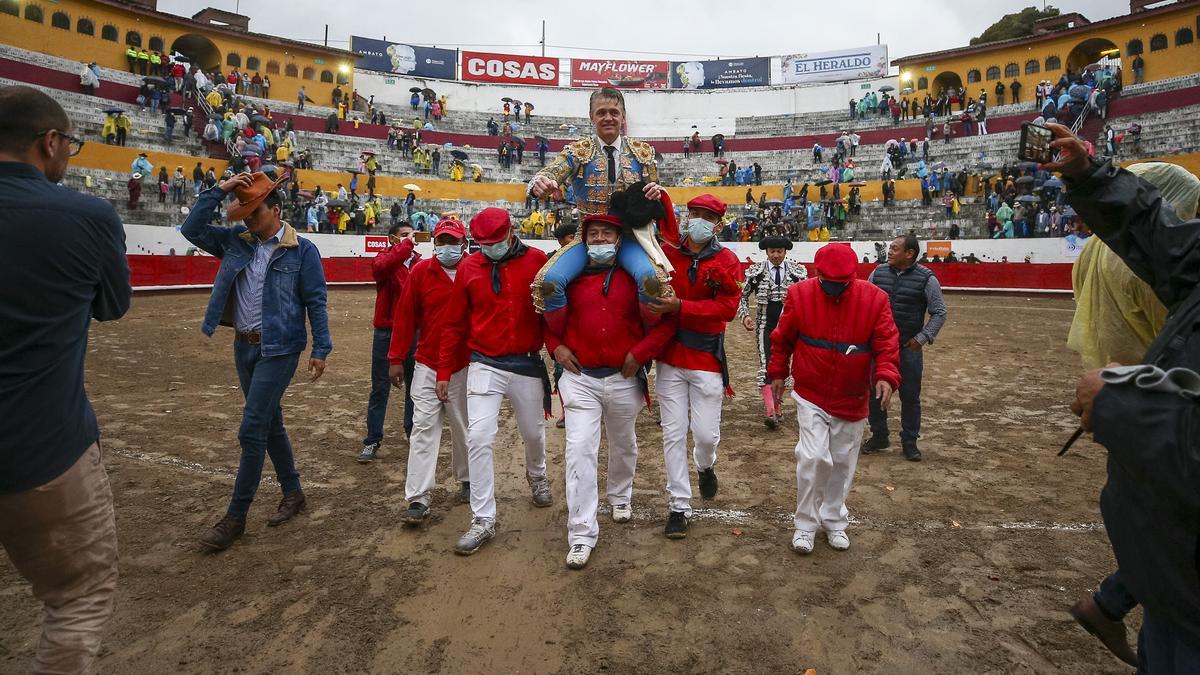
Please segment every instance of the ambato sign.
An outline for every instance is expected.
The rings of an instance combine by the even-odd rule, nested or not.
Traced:
[[[468,81],[549,86],[558,86],[558,58],[539,57],[473,52],[464,51],[462,55],[461,70],[461,79]]]

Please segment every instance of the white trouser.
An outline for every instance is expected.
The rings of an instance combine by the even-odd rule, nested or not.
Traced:
[[[598,498],[598,458],[602,420],[608,441],[607,495],[610,505],[630,505],[637,458],[636,417],[644,405],[641,384],[637,378],[625,378],[619,373],[601,379],[564,372],[558,386],[564,410],[566,437],[565,451],[566,495],[568,510],[568,541],[570,545],[581,544],[595,547],[599,532],[597,520]]]
[[[792,397],[796,400],[799,429],[799,439],[796,446],[797,508],[793,518],[796,531],[816,532],[822,525],[826,531],[846,530],[848,523],[848,512],[845,502],[853,481],[866,420],[848,421],[834,417],[793,392]]]
[[[674,367],[659,361],[656,365],[655,391],[659,400],[670,510],[683,512],[691,517],[691,489],[689,465],[687,458],[687,435],[690,428],[694,445],[693,456],[698,471],[712,467],[717,458],[724,387],[721,373]]]
[[[501,401],[507,395],[524,444],[526,473],[535,477],[544,477],[546,473],[546,458],[544,438],[543,386],[539,378],[520,375],[479,363],[470,363],[467,374],[468,454],[472,512],[475,518],[496,519],[496,509],[494,475],[494,445]]]
[[[436,481],[436,468],[442,436],[442,422],[444,416],[449,426],[452,449],[452,464],[457,480],[461,482],[469,480],[467,456],[467,438],[466,367],[453,374],[449,382],[448,402],[443,403],[436,396],[436,371],[418,362],[414,368],[411,391],[413,402],[413,427],[409,442],[406,489],[406,501],[416,501],[428,506],[430,502],[430,492]]]

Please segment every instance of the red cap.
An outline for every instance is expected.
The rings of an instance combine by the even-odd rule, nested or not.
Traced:
[[[437,236],[448,235],[460,240],[464,240],[466,236],[465,228],[462,223],[455,219],[446,219],[439,222],[434,229],[432,237],[436,240]]]
[[[612,226],[620,232],[622,228],[622,224],[618,217],[606,214],[590,214],[585,217],[582,224],[581,233],[586,236],[587,228],[590,223],[604,223]]]
[[[470,220],[470,232],[475,241],[480,244],[487,244],[498,243],[507,237],[512,224],[507,211],[497,207],[487,207]]]
[[[841,243],[830,243],[818,250],[814,260],[816,269],[821,278],[829,281],[838,282],[850,281],[855,278],[858,264],[858,260],[854,251],[849,244]]]
[[[689,209],[694,208],[699,208],[708,210],[724,218],[727,208],[725,203],[718,198],[710,194],[705,194],[694,198],[686,203]]]

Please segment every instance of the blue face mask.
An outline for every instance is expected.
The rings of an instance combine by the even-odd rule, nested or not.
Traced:
[[[587,251],[590,261],[596,264],[608,264],[612,262],[616,256],[617,248],[617,244],[595,244],[597,245],[587,244]]]
[[[821,279],[819,283],[823,291],[832,297],[836,298],[842,294],[848,287],[850,282],[834,282]]]
[[[435,246],[434,251],[434,255],[441,265],[448,267],[454,267],[461,259],[463,254],[461,245],[456,244]]]
[[[713,233],[714,225],[705,219],[699,218],[691,218],[688,221],[685,233],[687,237],[697,244],[702,244],[707,242],[713,238]]]
[[[484,256],[493,261],[501,260],[508,251],[510,246],[508,240],[506,240],[492,244],[481,244],[480,248]]]

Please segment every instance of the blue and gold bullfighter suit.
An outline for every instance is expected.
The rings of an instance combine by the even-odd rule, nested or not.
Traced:
[[[622,136],[616,140],[620,148],[613,146],[612,160],[602,141],[595,135],[569,143],[552,162],[536,174],[555,180],[564,191],[569,186],[576,207],[584,214],[608,212],[609,198],[613,193],[637,182],[658,182],[658,176],[653,147],[647,143]],[[618,251],[618,262],[638,283],[641,302],[671,291],[669,283],[672,267],[662,250],[651,228],[641,228],[625,233]],[[576,240],[553,255],[536,277],[532,288],[535,306],[547,314],[566,307],[566,286],[581,273],[589,262],[585,246],[577,233]],[[615,164],[610,174],[610,160]]]

